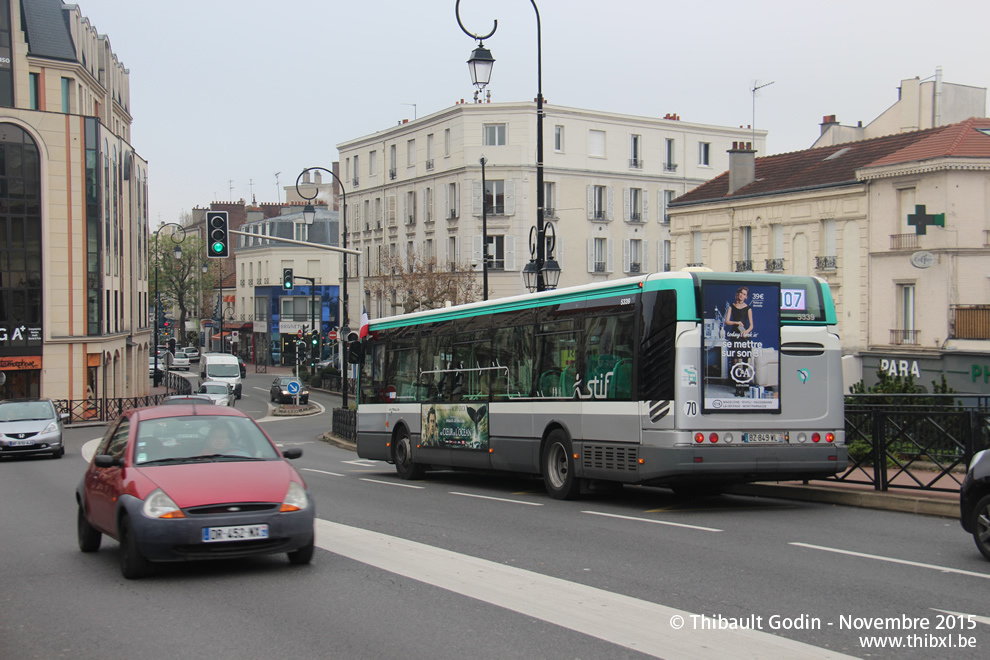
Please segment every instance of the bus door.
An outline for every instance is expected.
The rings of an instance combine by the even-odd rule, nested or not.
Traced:
[[[799,327],[783,326],[780,355],[781,412],[786,419],[813,422],[817,420],[824,421],[832,411],[840,411],[835,420],[827,425],[841,427],[844,423],[841,414],[843,402],[842,397],[841,349],[838,337],[830,333],[826,327],[820,326]]]

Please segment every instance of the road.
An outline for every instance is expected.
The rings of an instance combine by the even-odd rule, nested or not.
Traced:
[[[403,658],[679,658],[766,657],[985,658],[990,640],[990,569],[956,521],[898,513],[738,496],[685,501],[662,489],[626,488],[621,493],[573,502],[549,499],[539,480],[452,473],[429,474],[423,481],[399,481],[390,465],[357,459],[353,453],[315,439],[328,428],[333,397],[317,392],[312,399],[328,407],[326,414],[304,418],[268,418],[267,387],[273,377],[250,374],[239,407],[256,417],[279,444],[303,446],[304,456],[296,462],[317,500],[319,550],[311,566],[291,567],[284,557],[167,566],[149,579],[126,582],[117,571],[117,544],[108,540],[96,555],[84,555],[76,548],[73,491],[84,469],[82,446],[103,433],[103,427],[70,429],[65,459],[0,460],[0,550],[4,559],[0,573],[0,658]],[[866,648],[865,636],[914,648]],[[875,630],[877,623],[912,629]]]

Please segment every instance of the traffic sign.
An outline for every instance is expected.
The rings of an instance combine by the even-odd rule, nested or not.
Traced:
[[[298,394],[300,389],[300,385],[297,381],[292,381],[287,384],[287,389],[290,394]]]
[[[297,337],[300,339],[302,339],[304,335],[302,328],[300,328],[297,332]]]
[[[337,332],[335,331],[330,331],[327,336],[328,340],[336,340],[337,338]]]

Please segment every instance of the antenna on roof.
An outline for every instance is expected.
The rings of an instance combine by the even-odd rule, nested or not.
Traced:
[[[280,172],[277,172],[273,175],[275,176],[277,193],[277,199],[279,206],[281,203],[280,191],[279,178]]]
[[[414,122],[417,117],[417,104],[413,103],[401,103],[401,105],[412,106],[414,109]]]
[[[756,144],[755,135],[756,126],[755,117],[755,106],[756,92],[761,89],[769,86],[775,83],[775,80],[759,86],[758,81],[754,81],[754,85],[751,91],[753,96],[753,114],[752,127],[752,140],[754,145]]]

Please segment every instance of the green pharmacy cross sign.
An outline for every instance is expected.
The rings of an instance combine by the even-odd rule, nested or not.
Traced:
[[[926,235],[928,225],[945,227],[945,214],[943,213],[930,215],[926,213],[926,205],[915,205],[915,214],[908,214],[907,219],[908,224],[915,227],[916,231],[916,235]]]

